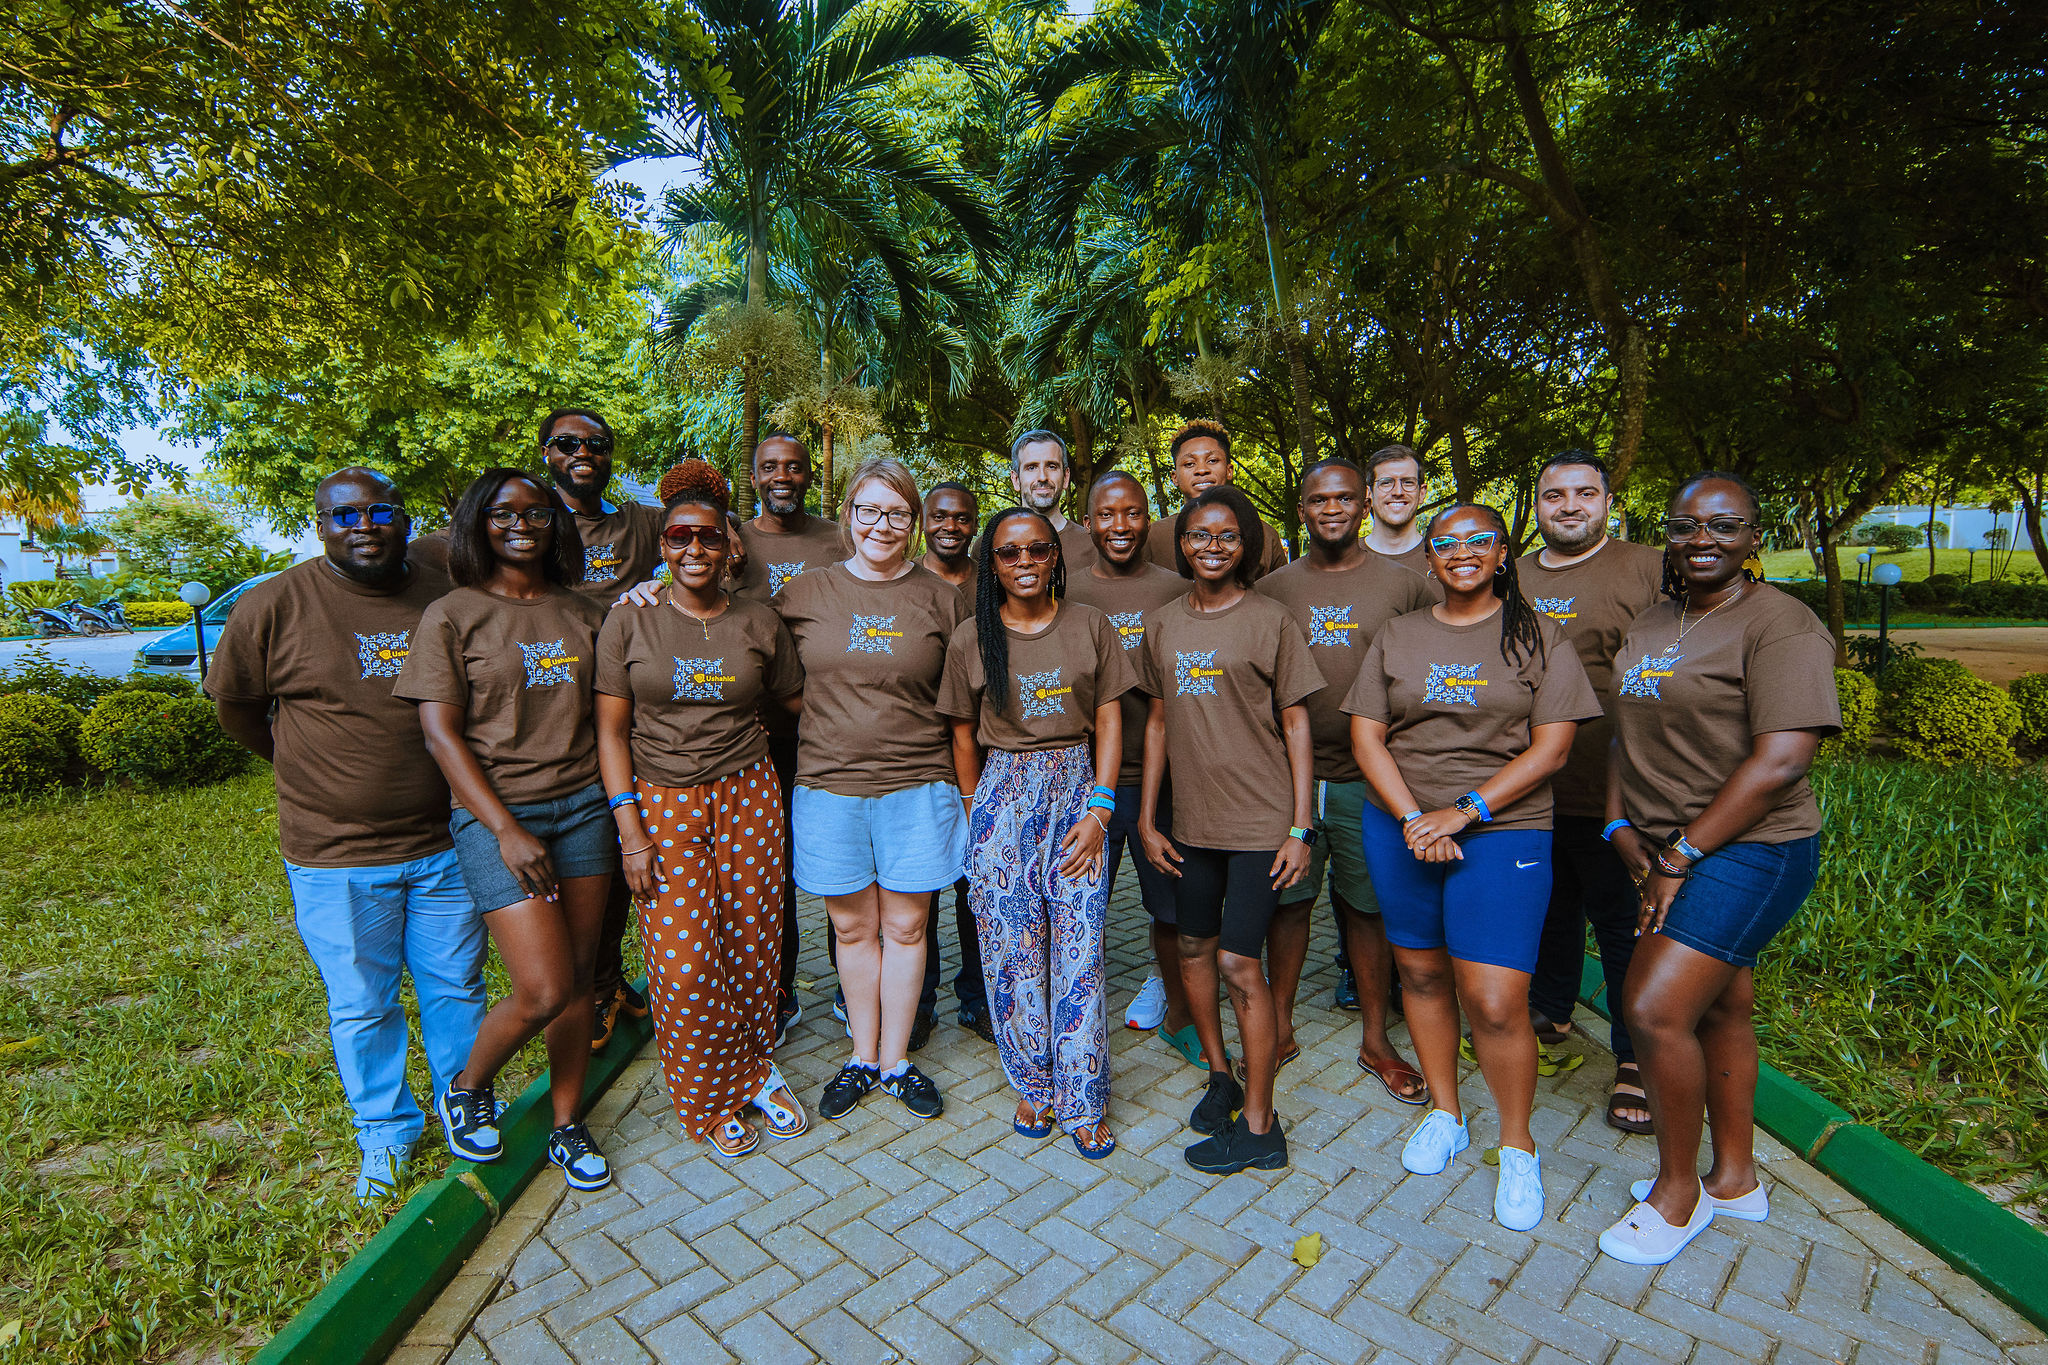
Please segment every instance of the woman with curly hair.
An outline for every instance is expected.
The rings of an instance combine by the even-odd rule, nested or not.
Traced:
[[[1404,987],[1406,1017],[1432,1106],[1403,1147],[1402,1165],[1413,1174],[1437,1174],[1470,1144],[1458,1090],[1459,1010],[1469,1015],[1479,1066],[1498,1108],[1501,1148],[1493,1217],[1505,1227],[1526,1232],[1544,1216],[1540,1161],[1530,1129],[1539,1053],[1526,1002],[1550,894],[1551,776],[1565,764],[1578,723],[1602,714],[1597,697],[1561,629],[1523,598],[1500,514],[1488,506],[1458,503],[1435,514],[1425,536],[1430,568],[1445,591],[1442,603],[1397,617],[1380,629],[1341,708],[1353,717],[1351,744],[1374,798],[1363,810],[1363,849]]]
[[[733,540],[726,479],[700,460],[672,468],[658,487],[666,512],[660,541],[670,577],[653,609],[613,612],[598,639],[595,701],[599,762],[619,836],[624,876],[637,903],[657,1039],[672,1102],[685,1132],[730,1159],[760,1144],[746,1112],[758,1109],[771,1136],[785,1140],[806,1131],[807,1117],[773,1061],[781,948],[779,901],[785,855],[782,802],[757,710],[765,697],[796,708],[804,681],[793,640],[772,608],[725,592]]]
[[[1016,506],[992,516],[982,536],[975,615],[952,636],[937,705],[952,722],[954,763],[970,809],[969,888],[998,1048],[1005,1075],[1021,1098],[1012,1126],[1023,1135],[1039,1139],[1064,1129],[1082,1157],[1099,1161],[1116,1146],[1106,1122],[1110,1084],[1103,953],[1108,891],[1100,866],[1121,756],[1121,696],[1137,684],[1116,630],[1100,610],[1063,600],[1065,568],[1057,530],[1042,512]]]

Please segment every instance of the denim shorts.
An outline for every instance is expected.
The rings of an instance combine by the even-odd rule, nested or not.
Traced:
[[[1362,811],[1363,849],[1376,888],[1386,936],[1393,946],[1414,950],[1447,949],[1452,959],[1533,973],[1550,896],[1552,831],[1519,829],[1469,833],[1458,839],[1463,858],[1441,863],[1424,863],[1407,848],[1400,822],[1369,802]]]
[[[545,802],[507,805],[510,813],[522,828],[546,844],[558,880],[615,873],[619,863],[619,835],[602,785],[593,784],[566,796]],[[502,860],[497,837],[468,811],[458,808],[451,814],[450,829],[466,887],[478,911],[486,914],[530,898]]]
[[[1311,849],[1311,864],[1300,882],[1280,893],[1282,906],[1313,903],[1319,896],[1327,868],[1332,892],[1357,913],[1375,916],[1379,911],[1376,894],[1363,853],[1361,814],[1368,803],[1366,783],[1315,781],[1315,826],[1321,833]]]
[[[1661,935],[1703,954],[1737,966],[1754,967],[1759,953],[1784,927],[1803,904],[1817,880],[1819,841],[1817,835],[1782,843],[1735,842],[1709,854],[1695,865],[1693,875],[1682,883],[1660,931]]]
[[[923,895],[954,884],[965,872],[968,832],[961,794],[952,782],[935,782],[874,797],[845,796],[799,784],[791,795],[791,835],[795,882],[802,890],[817,896],[850,895],[877,884],[887,891]]]

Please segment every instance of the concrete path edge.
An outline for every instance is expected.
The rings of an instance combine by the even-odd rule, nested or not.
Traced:
[[[547,1074],[543,1071],[507,1109],[500,1127],[506,1149],[499,1161],[483,1166],[456,1160],[446,1175],[423,1187],[253,1358],[252,1365],[371,1365],[383,1361],[456,1274],[501,1215],[545,1166],[545,1146],[552,1127]],[[596,1100],[625,1072],[652,1033],[651,1018],[636,1021],[620,1017],[608,1046],[592,1058],[586,1081],[586,1102]]]

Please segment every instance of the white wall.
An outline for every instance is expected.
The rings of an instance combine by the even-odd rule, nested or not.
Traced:
[[[1985,507],[1949,507],[1936,508],[1936,541],[1939,548],[1970,549],[1987,549],[1983,536],[1994,526],[1994,514]],[[1887,506],[1874,509],[1864,520],[1899,524],[1923,531],[1927,521],[1927,507],[1923,504],[1919,506]],[[1995,524],[2008,530],[2008,548],[2028,549],[2032,546],[2024,524],[2015,510],[1995,517]]]

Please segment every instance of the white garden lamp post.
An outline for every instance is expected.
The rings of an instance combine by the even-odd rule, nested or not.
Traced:
[[[1880,589],[1880,614],[1877,673],[1881,676],[1888,660],[1888,607],[1890,590],[1900,582],[1903,571],[1898,564],[1888,562],[1877,566],[1872,572],[1872,580]]]
[[[178,598],[192,608],[196,654],[201,684],[204,682],[207,665],[201,610],[211,598],[211,592],[205,583],[190,580],[178,589]]]

